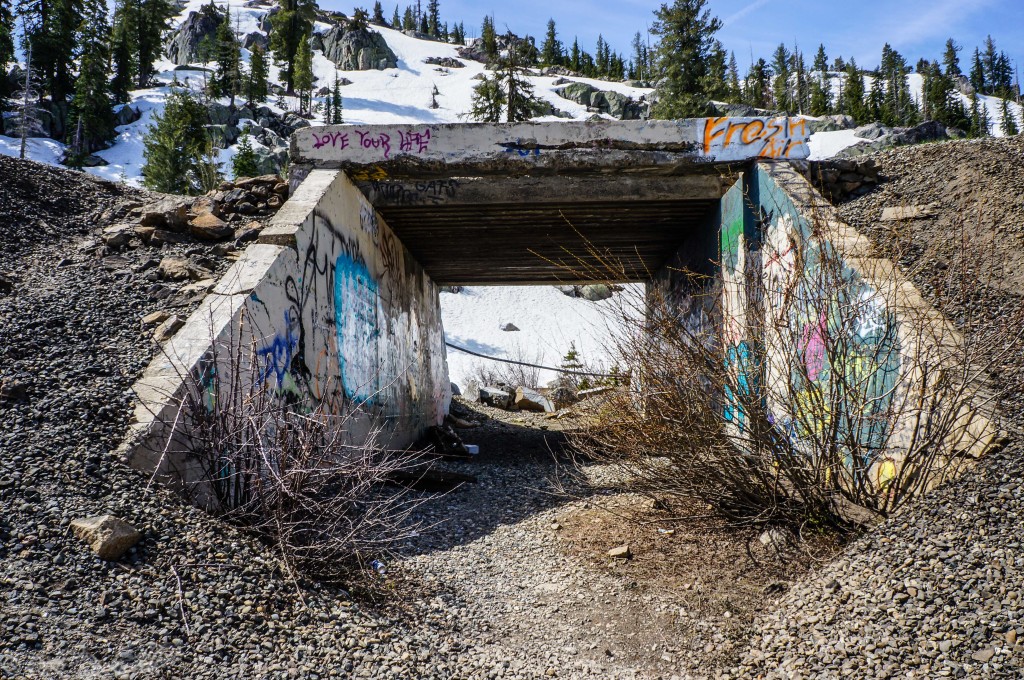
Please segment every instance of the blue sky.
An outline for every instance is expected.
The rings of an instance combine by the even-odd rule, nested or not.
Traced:
[[[940,58],[946,38],[953,37],[965,48],[961,61],[991,33],[998,47],[1009,54],[1015,66],[1024,62],[1024,0],[790,0],[710,0],[707,7],[726,24],[718,36],[729,50],[733,50],[743,73],[753,56],[768,58],[780,41],[790,46],[797,42],[810,59],[820,41],[825,44],[830,60],[838,55],[855,58],[862,67],[877,66],[883,45],[888,42],[905,56],[913,67],[919,57]],[[511,3],[498,1],[440,0],[442,20],[464,22],[469,36],[477,35],[483,15],[493,13],[498,28],[542,37],[549,17],[555,19],[560,39],[570,45],[575,34],[583,47],[592,53],[599,33],[604,36],[616,51],[629,55],[633,34],[647,30],[660,3],[643,0],[517,0]],[[336,0],[319,0],[322,6],[349,12],[354,5]],[[393,14],[396,0],[381,0],[388,19]],[[402,11],[409,1],[398,2]],[[372,7],[373,2],[359,3]]]

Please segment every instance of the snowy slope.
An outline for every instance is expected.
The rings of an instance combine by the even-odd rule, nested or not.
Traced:
[[[624,309],[639,309],[635,304],[643,291],[643,285],[631,284],[611,299],[595,303],[579,298],[570,298],[551,286],[487,287],[465,287],[458,293],[442,293],[441,298],[446,340],[453,344],[486,355],[543,365],[558,367],[573,343],[588,371],[607,372],[615,363],[614,340],[617,334],[616,323]],[[449,348],[448,363],[451,380],[463,388],[479,374],[481,368],[503,370],[503,366]],[[539,371],[539,384],[544,385],[558,376],[554,371]],[[511,323],[520,331],[503,331],[502,326]]]

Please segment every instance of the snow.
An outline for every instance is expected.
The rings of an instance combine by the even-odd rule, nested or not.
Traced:
[[[594,302],[567,296],[552,286],[488,286],[462,288],[459,293],[441,293],[442,317],[446,341],[481,354],[558,368],[573,342],[585,369],[605,373],[614,365],[616,329],[623,307],[629,308],[643,293],[644,285],[630,284],[607,301]],[[477,376],[481,368],[501,371],[505,365],[478,358],[449,348],[447,356],[450,379],[462,389]],[[557,377],[556,371],[540,370],[540,384],[544,385]],[[501,327],[510,322],[520,331],[502,331]]]
[[[853,130],[842,130],[838,131],[820,132],[811,135],[809,142],[810,160],[818,160],[831,158],[844,149],[857,143],[865,140],[855,135]]]

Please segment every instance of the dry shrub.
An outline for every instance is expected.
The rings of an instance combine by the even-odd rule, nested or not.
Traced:
[[[613,354],[632,378],[628,387],[611,394],[603,408],[571,438],[575,449],[589,459],[619,466],[636,490],[661,498],[704,504],[734,523],[853,530],[889,515],[962,469],[998,429],[993,422],[1000,393],[990,387],[987,374],[1020,344],[1024,313],[1020,308],[994,322],[977,323],[965,305],[959,332],[931,308],[914,301],[898,271],[881,260],[859,260],[857,272],[825,241],[787,241],[763,225],[759,250],[748,250],[741,263],[713,278],[679,271],[672,291],[653,283],[641,308],[621,308],[617,313],[625,329]],[[968,282],[948,280],[941,290],[964,290]],[[976,271],[945,271],[945,277],[972,276],[978,286]],[[970,253],[971,258],[995,257],[998,253]],[[817,224],[811,233],[822,234],[826,227]]]
[[[422,452],[389,450],[379,444],[381,429],[371,424],[366,437],[368,415],[357,406],[340,416],[323,403],[309,403],[294,394],[276,389],[268,375],[256,355],[234,343],[211,354],[197,373],[186,377],[177,440],[187,449],[176,453],[202,468],[202,479],[193,487],[198,503],[261,536],[276,548],[291,574],[300,574],[326,582],[343,583],[378,559],[390,557],[393,545],[411,538],[420,527],[409,518],[419,502],[404,489],[387,483],[396,473],[415,469],[424,461]]]

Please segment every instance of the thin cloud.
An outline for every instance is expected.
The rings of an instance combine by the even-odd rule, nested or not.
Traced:
[[[723,20],[723,26],[728,26],[734,22],[743,18],[753,12],[769,4],[773,0],[755,0],[755,1],[747,5]]]

